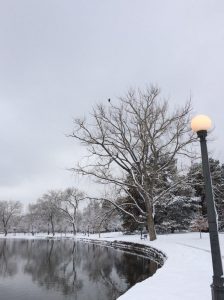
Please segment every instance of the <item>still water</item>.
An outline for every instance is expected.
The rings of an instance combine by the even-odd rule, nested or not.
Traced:
[[[156,263],[147,259],[122,251],[96,245],[68,240],[8,240],[0,239],[0,300],[38,300],[42,299],[47,300],[114,300],[137,282],[141,281],[154,274],[157,268]]]

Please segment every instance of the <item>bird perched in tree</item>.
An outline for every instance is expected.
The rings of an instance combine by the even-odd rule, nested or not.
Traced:
[[[109,104],[111,101],[110,97],[108,100]]]

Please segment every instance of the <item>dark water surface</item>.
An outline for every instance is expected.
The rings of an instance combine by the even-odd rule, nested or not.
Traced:
[[[0,239],[0,300],[66,300],[70,299],[75,300],[111,300],[115,299],[136,283],[150,276],[156,271],[157,267],[156,263],[147,259],[122,251],[96,245],[80,242],[75,242],[71,240],[9,240]]]

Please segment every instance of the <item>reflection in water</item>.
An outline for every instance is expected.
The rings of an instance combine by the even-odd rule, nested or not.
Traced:
[[[60,300],[64,299],[89,300],[112,300],[116,298],[137,282],[141,281],[150,276],[156,271],[157,267],[156,263],[147,259],[121,251],[92,244],[88,244],[69,240],[0,240],[0,275],[1,281],[0,288],[1,300],[20,300],[51,299]]]
[[[13,245],[6,242],[6,240],[3,240],[0,244],[0,277],[2,277],[4,278],[9,276],[10,277],[17,273],[18,270],[17,269],[16,257],[14,255],[14,249]]]

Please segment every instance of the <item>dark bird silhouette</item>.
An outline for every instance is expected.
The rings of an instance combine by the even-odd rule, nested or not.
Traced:
[[[110,97],[108,100],[109,104],[111,101]]]

